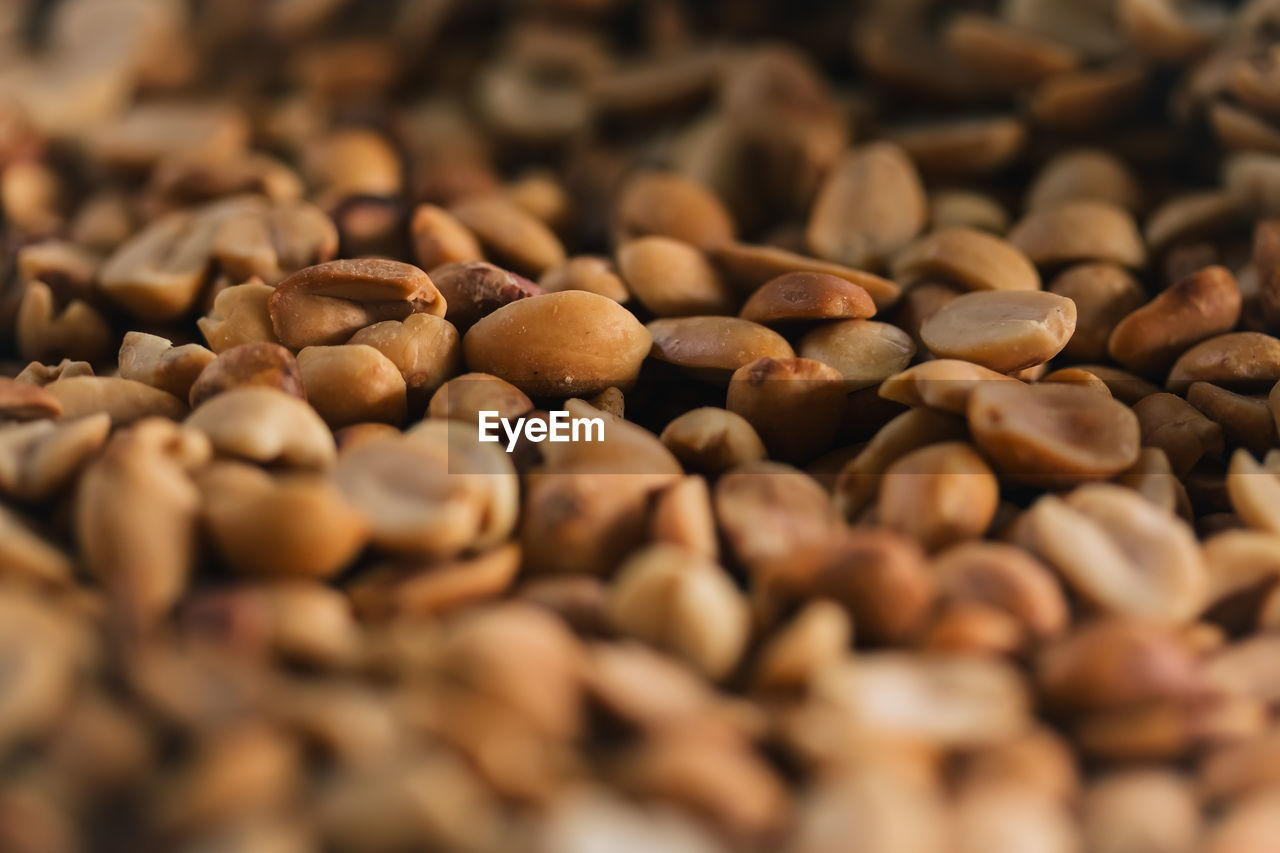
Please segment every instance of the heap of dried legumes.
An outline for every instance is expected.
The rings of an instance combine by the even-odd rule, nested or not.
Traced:
[[[7,853],[623,853],[1272,853],[1280,840],[1280,0],[75,0],[0,1],[0,851]]]

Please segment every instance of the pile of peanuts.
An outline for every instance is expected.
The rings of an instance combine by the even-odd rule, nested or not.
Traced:
[[[245,853],[615,853],[1264,853],[1280,850],[1280,8],[1278,0],[800,0],[14,0],[0,4],[0,852]],[[482,443],[482,412],[544,425],[557,412],[604,423],[602,441]]]

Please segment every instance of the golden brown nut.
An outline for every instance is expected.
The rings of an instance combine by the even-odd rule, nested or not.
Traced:
[[[1107,202],[1088,199],[1063,201],[1055,206],[1034,210],[1012,228],[1008,240],[1039,267],[1078,261],[1105,261],[1132,268],[1141,268],[1146,262],[1146,248],[1132,218],[1126,211]]]
[[[718,272],[697,248],[672,238],[661,236],[646,236],[624,243],[617,251],[618,269],[629,291],[653,314],[662,317],[730,313],[736,304],[733,295]]]
[[[708,316],[697,317],[663,318],[647,324],[646,328],[652,337],[652,357],[693,371],[708,378],[722,379],[746,364],[763,357],[792,358],[796,353],[782,336],[762,325],[736,317]]]
[[[1239,318],[1242,299],[1234,277],[1224,267],[1212,266],[1198,271],[1176,283],[1147,304],[1129,314],[1116,324],[1108,342],[1108,353],[1115,359],[1133,371],[1142,374],[1153,374],[1165,369],[1183,352],[1196,343],[1232,329]]]
[[[316,411],[296,396],[274,388],[251,386],[231,388],[206,400],[187,418],[186,425],[207,435],[215,451],[221,454],[250,460],[261,464],[322,469],[331,468],[337,455],[333,437]]]
[[[779,359],[763,357],[740,367],[731,377],[726,399],[726,408],[746,419],[764,442],[772,457],[786,462],[803,462],[813,458],[818,450],[831,444],[844,410],[846,395],[845,381],[839,371],[821,362],[805,358]]]
[[[565,261],[565,250],[558,237],[543,223],[507,199],[495,194],[465,198],[454,202],[448,209],[457,220],[470,229],[496,260],[523,274],[536,276]]]
[[[1104,360],[1108,355],[1108,342],[1113,330],[1120,322],[1143,306],[1146,301],[1146,295],[1133,276],[1122,267],[1111,263],[1091,263],[1073,265],[1054,278],[1048,287],[1049,291],[1072,300],[1076,304],[1077,316],[1076,329],[1062,351],[1062,355],[1073,360],[1087,362]]]
[[[501,308],[479,321],[464,335],[463,346],[466,363],[472,370],[490,373],[507,380],[532,396],[567,396],[592,394],[611,386],[627,389],[633,384],[651,345],[650,334],[629,311],[603,296],[580,291],[566,291],[522,299]]]
[[[1007,242],[995,236],[975,229],[962,227],[945,227],[933,231],[907,246],[893,257],[892,269],[895,280],[907,284],[924,280],[945,281],[970,290],[1040,290],[1040,278],[1035,268],[1023,254]]]
[[[1046,362],[1063,349],[1076,327],[1076,305],[1068,298],[1044,291],[988,291],[965,294],[953,299],[923,322],[920,336],[935,356],[971,361],[1002,373],[1010,373]]]
[[[404,378],[413,409],[420,412],[429,395],[433,394],[444,382],[458,373],[461,363],[461,340],[456,328],[448,321],[429,314],[414,314],[402,321],[388,320],[364,327],[347,342],[351,345],[367,345],[375,348],[395,364]]]
[[[200,374],[216,357],[213,352],[197,344],[174,345],[168,339],[140,332],[127,332],[119,352],[119,373],[122,378],[139,381],[184,399],[189,396],[192,385]]]
[[[445,209],[429,204],[422,204],[415,209],[410,225],[410,232],[414,250],[414,259],[421,268],[432,271],[437,266],[458,262],[481,261],[484,257],[480,244],[473,233]]]
[[[308,346],[298,353],[297,362],[308,402],[332,429],[363,422],[383,422],[398,426],[405,420],[407,409],[407,390],[405,380],[396,364],[372,346],[356,344],[337,346]]]
[[[987,463],[970,446],[959,442],[942,442],[912,451],[892,463],[885,471],[881,481],[876,513],[878,523],[916,539],[929,552],[963,540],[981,537],[993,520],[999,500],[999,486]]]
[[[199,374],[190,387],[188,402],[194,408],[216,395],[238,387],[258,386],[276,389],[305,400],[305,391],[296,359],[291,352],[278,344],[267,342],[246,343],[226,350],[211,361]]]
[[[257,280],[245,284],[231,286],[219,291],[207,315],[197,320],[197,324],[213,352],[220,353],[239,345],[263,342],[279,344],[273,327],[269,309],[269,301],[275,290]]]
[[[751,424],[742,416],[728,410],[711,407],[703,407],[688,411],[674,419],[663,429],[660,438],[686,468],[713,474],[719,473],[745,463],[763,460],[766,456],[765,446]]]
[[[84,376],[78,375],[53,381],[44,388],[59,400],[62,407],[62,418],[69,420],[101,412],[109,414],[115,427],[125,425],[150,416],[160,416],[176,420],[185,416],[187,407],[184,401],[169,393],[140,382],[114,377]]]
[[[806,334],[800,341],[799,353],[802,357],[822,362],[834,368],[844,377],[846,391],[852,392],[869,387],[904,369],[915,353],[915,344],[906,333],[891,324],[869,320],[846,320],[822,325]]]
[[[874,302],[863,287],[838,277],[821,273],[797,272],[782,275],[767,282],[754,292],[738,313],[741,318],[766,325],[803,321],[857,319],[864,319],[874,316],[876,309]]]
[[[643,236],[656,235],[670,237],[703,249],[734,240],[735,226],[723,203],[704,187],[682,175],[650,172],[638,174],[627,181],[620,191],[615,211],[615,227],[618,243]]]

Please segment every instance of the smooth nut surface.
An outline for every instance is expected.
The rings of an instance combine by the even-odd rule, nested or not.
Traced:
[[[957,442],[945,442],[930,445],[907,454],[895,461],[885,470],[876,507],[877,518],[883,525],[918,540],[926,550],[932,551],[966,539],[978,538],[984,533],[994,517],[999,499],[999,487],[995,476],[985,461],[968,445]]]
[[[729,313],[735,304],[731,291],[718,272],[700,251],[693,246],[668,237],[648,236],[625,243],[616,251],[619,271],[629,291],[649,310],[659,317]]]
[[[687,412],[672,420],[662,431],[660,437],[663,443],[686,467],[709,473],[718,473],[745,463],[763,460],[767,454],[764,444],[749,421],[734,412],[714,407],[701,407]]]
[[[868,320],[846,320],[822,325],[807,334],[800,340],[799,353],[802,357],[822,362],[836,369],[844,377],[847,391],[854,391],[871,386],[905,368],[915,353],[915,344],[905,332],[887,323]]]
[[[187,419],[186,425],[207,435],[214,449],[219,453],[246,459],[260,463],[323,469],[331,467],[336,457],[334,441],[326,425],[314,409],[294,395],[271,387],[232,387],[211,397],[197,407]]]
[[[1064,201],[1051,207],[1034,210],[1012,228],[1008,236],[1009,241],[1039,267],[1077,261],[1105,261],[1132,268],[1140,268],[1146,262],[1146,248],[1134,222],[1126,211],[1105,201],[1085,199]]]
[[[182,399],[186,399],[194,382],[200,374],[216,357],[213,352],[197,344],[174,345],[168,339],[139,332],[130,332],[125,335],[118,357],[120,376],[125,379],[136,380],[168,392]]]
[[[591,394],[612,386],[626,389],[633,383],[652,344],[649,331],[628,311],[605,297],[582,291],[566,291],[522,299],[494,311],[471,328],[463,338],[463,354],[469,369],[498,375],[532,396],[566,396]]]
[[[966,294],[953,299],[924,321],[921,327],[921,338],[936,356],[970,361],[1003,373],[1009,373],[1046,362],[1063,349],[1076,327],[1076,303],[1065,297],[1042,291],[1023,292],[981,292]]]
[[[913,407],[924,406],[962,415],[966,413],[970,394],[982,383],[990,381],[1019,381],[1011,377],[972,362],[953,359],[933,359],[916,365],[884,379],[878,387],[878,396]]]
[[[1212,266],[1196,272],[1173,285],[1147,304],[1127,315],[1115,325],[1107,345],[1109,355],[1133,371],[1143,374],[1151,374],[1167,368],[1181,353],[1200,341],[1232,329],[1239,318],[1241,307],[1240,291],[1233,276],[1224,267]]]
[[[1234,390],[1259,392],[1269,390],[1280,378],[1280,338],[1257,332],[1232,332],[1207,339],[1182,353],[1170,368],[1166,384],[1170,391],[1183,392],[1195,381],[1205,381]]]
[[[1037,482],[1073,482],[1110,477],[1131,466],[1137,460],[1141,439],[1138,418],[1124,404],[1084,387],[1066,384],[1026,385],[1020,383],[985,382],[970,394],[967,417],[975,441],[1002,471],[1017,478]]]
[[[735,317],[706,316],[700,317],[666,318],[653,321],[645,326],[652,337],[652,357],[709,376],[717,377],[730,373],[759,358],[793,358],[796,354],[785,338],[763,325]]]
[[[1105,360],[1108,356],[1108,343],[1114,328],[1122,321],[1144,305],[1147,298],[1142,288],[1129,272],[1122,267],[1110,263],[1090,262],[1070,266],[1052,280],[1047,289],[1074,302],[1077,310],[1076,329],[1062,351],[1062,355],[1073,360],[1085,362]]]
[[[349,340],[350,345],[367,345],[376,349],[394,363],[403,376],[409,394],[418,397],[422,403],[447,380],[458,373],[461,362],[461,339],[455,326],[445,319],[430,314],[414,314],[402,321],[388,320],[373,324],[362,329]]]
[[[771,457],[784,461],[804,461],[815,456],[815,449],[831,443],[844,410],[846,391],[844,377],[835,369],[821,362],[803,358],[779,359],[765,357],[743,365],[731,377],[726,399],[726,408],[746,419],[768,448]]]
[[[738,314],[742,318],[766,325],[816,320],[865,319],[875,315],[876,309],[874,302],[863,287],[838,277],[819,273],[796,272],[782,275],[765,283],[751,295]]]
[[[1007,242],[993,235],[971,228],[951,226],[937,229],[909,245],[893,257],[892,269],[895,280],[906,283],[924,280],[943,280],[969,290],[1040,290],[1040,277],[1034,266],[1022,253]]]
[[[332,429],[363,422],[381,422],[397,425],[403,422],[407,409],[407,385],[398,366],[374,347],[362,344],[349,344],[338,346],[309,346],[298,353],[297,362],[308,402]]]
[[[670,237],[701,248],[706,248],[734,240],[735,227],[731,217],[722,202],[703,186],[680,175],[664,173],[642,173],[631,178],[621,189],[615,212],[615,227],[624,240],[653,235]]]

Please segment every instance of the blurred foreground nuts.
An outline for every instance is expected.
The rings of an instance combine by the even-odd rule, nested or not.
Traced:
[[[806,231],[806,243],[820,257],[855,268],[879,267],[890,254],[903,247],[923,228],[927,214],[927,200],[918,174],[910,158],[893,143],[879,142],[847,152],[829,173],[814,203]]]
[[[169,393],[183,400],[187,399],[192,385],[200,374],[215,358],[214,353],[198,344],[175,346],[168,339],[140,332],[127,332],[119,352],[119,369],[121,378],[139,381]]]
[[[870,320],[846,320],[821,325],[804,336],[799,343],[799,356],[822,362],[836,369],[844,378],[846,391],[851,392],[872,386],[905,368],[915,353],[915,344],[905,332],[891,324]]]
[[[663,318],[649,322],[646,328],[652,336],[652,358],[682,367],[708,379],[724,379],[744,365],[763,357],[793,358],[795,353],[785,338],[765,326],[735,317],[719,316]]]
[[[670,173],[643,173],[630,178],[621,190],[615,213],[615,227],[619,244],[631,239],[652,235],[669,237],[703,249],[732,241],[735,233],[734,225],[723,203],[706,188],[683,176]]]
[[[406,414],[406,383],[396,364],[372,346],[357,344],[335,346],[308,346],[298,353],[297,360],[308,402],[332,429],[363,422],[380,422],[398,425],[404,421]]]
[[[447,303],[445,318],[461,332],[465,332],[480,319],[507,304],[542,292],[541,288],[528,279],[481,260],[451,263],[431,269],[432,280]]]
[[[1201,820],[1197,790],[1190,780],[1175,771],[1135,769],[1111,772],[1090,785],[1083,802],[1083,833],[1089,849],[1104,853],[1125,853],[1142,849],[1166,853],[1191,853],[1198,848]],[[1124,6],[1147,5],[1141,0]]]
[[[1200,612],[1208,591],[1207,571],[1192,531],[1184,521],[1153,505],[1133,490],[1108,484],[1092,484],[1077,488],[1063,499],[1051,495],[1040,498],[1028,512],[1027,531],[1032,547],[1060,572],[1074,590],[1102,612],[1141,616],[1177,622],[1188,620]]]
[[[811,594],[834,600],[849,609],[857,635],[873,643],[897,644],[908,641],[918,632],[935,604],[937,588],[923,551],[918,543],[889,530],[856,528],[830,537],[823,549],[822,557],[811,577],[793,577],[788,580]]]
[[[197,478],[203,498],[202,513],[214,542],[230,567],[241,573],[258,576],[328,577],[346,566],[365,544],[367,525],[360,513],[345,500],[330,478],[317,474],[287,473],[274,476],[251,465],[227,462],[212,466]]]
[[[567,291],[536,296],[510,303],[477,322],[462,339],[465,359],[470,369],[500,376],[531,396],[569,396],[594,394],[612,385],[627,390],[634,382],[651,344],[650,334],[631,313],[606,297],[580,291]]]
[[[983,382],[970,394],[967,417],[975,441],[1001,471],[1018,480],[1036,483],[1067,483],[1111,477],[1131,466],[1137,460],[1140,447],[1140,431],[1137,417],[1127,406],[1088,388],[1071,384],[1047,384],[1031,386],[1012,382]]]
[[[507,539],[514,527],[519,506],[519,485],[509,457],[496,445],[477,443],[474,426],[445,419],[429,419],[400,435],[373,438],[346,450],[340,455],[334,477],[343,493],[369,520],[372,544],[389,552],[444,559],[469,551],[481,551]]]
[[[688,411],[674,419],[664,428],[660,436],[663,443],[686,468],[716,474],[744,463],[764,460],[767,454],[763,443],[749,422],[742,416],[728,410],[711,407],[703,407]]]
[[[619,271],[629,291],[652,313],[661,317],[729,313],[734,307],[734,297],[718,272],[697,248],[669,237],[649,236],[630,241],[618,248],[617,257]]]
[[[779,276],[767,282],[754,292],[740,311],[739,317],[766,325],[819,320],[867,319],[876,313],[875,303],[863,287],[838,277],[820,273],[797,272]]]
[[[970,748],[1009,740],[1027,729],[1030,723],[1030,698],[1021,678],[1009,664],[993,660],[962,657],[918,657],[899,652],[886,652],[850,657],[820,674],[814,689],[820,699],[849,716],[849,723],[871,737],[901,737],[944,748]]]
[[[110,414],[114,426],[127,425],[149,416],[161,416],[176,420],[186,416],[186,404],[172,394],[137,381],[116,377],[74,376],[55,381],[45,386],[46,390],[57,398],[62,407],[62,418],[71,419],[101,412]]]
[[[892,269],[895,280],[906,283],[928,280],[940,280],[957,285],[967,290],[1040,290],[1040,277],[1035,268],[1023,254],[1004,240],[976,229],[960,227],[947,227],[935,230],[906,247],[893,258]]]
[[[844,409],[846,395],[844,379],[838,371],[821,362],[803,358],[779,359],[765,357],[742,366],[731,376],[726,403],[726,409],[745,418],[771,451],[771,456],[783,461],[802,462],[813,458],[817,449],[828,446],[833,439]]]
[[[1090,199],[1064,201],[1054,206],[1034,210],[1012,228],[1008,236],[1009,241],[1039,267],[1052,266],[1075,261],[1104,261],[1131,268],[1140,268],[1146,263],[1146,249],[1133,219],[1126,211],[1107,202]]]
[[[1222,427],[1208,418],[1185,400],[1173,394],[1160,392],[1148,395],[1134,404],[1133,410],[1139,421],[1143,445],[1163,449],[1175,473],[1184,477],[1204,456],[1217,456],[1225,447]]]
[[[349,341],[350,346],[364,344],[375,348],[396,365],[404,379],[415,411],[421,411],[428,397],[448,379],[458,373],[461,360],[460,338],[457,329],[447,320],[428,314],[415,314],[402,321],[386,320],[361,329]]]
[[[47,420],[0,426],[0,492],[22,501],[35,502],[47,499],[67,484],[104,445],[111,427],[111,419],[105,412],[55,424]]]
[[[996,542],[968,542],[946,549],[933,560],[932,570],[937,577],[941,597],[948,601],[978,602],[1009,612],[1027,633],[1038,640],[1060,634],[1068,627],[1070,615],[1062,587],[1049,569],[1020,547]]]
[[[1209,337],[1231,330],[1239,318],[1241,307],[1240,290],[1230,272],[1222,267],[1210,266],[1191,274],[1164,291],[1149,303],[1127,315],[1115,327],[1107,344],[1110,356],[1135,372],[1148,375],[1164,370],[1187,348]]]
[[[1009,373],[1046,362],[1062,350],[1076,328],[1076,307],[1070,299],[1052,293],[1040,291],[1016,292],[993,291],[966,294],[953,299],[924,321],[921,328],[921,337],[934,356],[972,361],[1002,373]]]
[[[197,324],[213,352],[221,353],[233,347],[245,344],[263,342],[278,343],[267,304],[276,290],[262,283],[258,279],[244,284],[232,286],[218,292],[213,304],[206,316],[199,318]]]
[[[749,614],[745,600],[724,571],[704,557],[674,545],[658,544],[633,554],[621,568],[614,586],[610,607],[615,623],[623,632],[678,654],[714,680],[721,680],[732,670],[742,653],[749,636]]]
[[[334,441],[329,429],[313,409],[295,396],[273,388],[249,386],[233,388],[210,398],[199,406],[186,421],[186,425],[207,435],[215,451],[221,454],[250,460],[265,465],[326,469],[332,466],[336,456]]]
[[[926,550],[932,551],[960,540],[981,537],[994,518],[999,498],[999,487],[994,474],[980,456],[967,445],[956,441],[931,445],[909,453],[891,464],[883,476],[876,514],[880,522],[919,541]]]
[[[58,399],[40,386],[6,377],[0,377],[0,419],[25,420],[45,418],[55,418],[61,414],[62,409]]]
[[[238,345],[222,352],[205,367],[191,385],[188,400],[192,408],[197,407],[210,398],[231,389],[242,387],[258,387],[273,388],[305,400],[305,392],[296,359],[288,350],[277,344],[265,341]]]
[[[90,570],[105,585],[123,625],[133,631],[144,630],[168,611],[184,590],[195,553],[197,516],[201,498],[188,473],[209,461],[210,443],[201,433],[159,418],[144,420],[114,437],[102,455],[85,470],[75,497],[75,531]]]
[[[1231,459],[1226,481],[1226,485],[1232,507],[1249,528],[1280,535],[1280,479],[1271,471],[1258,464],[1245,449],[1237,449]]]
[[[415,312],[445,316],[446,302],[425,272],[409,264],[384,259],[356,259],[332,261],[303,269],[282,280],[267,300],[272,326],[278,341],[294,351],[308,346],[342,344],[361,328],[381,320],[403,320]]]

